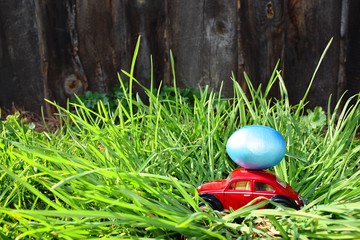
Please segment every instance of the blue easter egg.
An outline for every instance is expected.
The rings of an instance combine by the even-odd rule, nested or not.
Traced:
[[[250,126],[246,126],[235,131],[228,140],[226,146],[226,150],[231,159],[240,166],[249,169],[261,170],[272,167],[278,164],[284,157],[286,150],[286,143],[282,135],[274,129],[270,127],[258,125],[252,125]]]

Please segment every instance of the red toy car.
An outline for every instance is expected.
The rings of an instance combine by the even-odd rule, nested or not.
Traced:
[[[286,207],[290,207],[298,210],[303,206],[303,202],[300,198],[299,194],[292,189],[290,185],[276,177],[273,173],[262,170],[250,170],[239,168],[232,171],[232,172],[227,179],[213,181],[202,185],[197,188],[199,194],[209,205],[212,209],[220,211],[231,209],[235,210],[247,204],[254,199],[258,197],[264,197],[269,199]],[[274,208],[274,205],[268,204],[266,208]]]

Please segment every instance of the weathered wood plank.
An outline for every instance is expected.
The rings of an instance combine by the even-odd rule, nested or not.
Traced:
[[[43,84],[41,70],[41,59],[39,47],[39,33],[37,28],[37,24],[35,4],[33,1],[0,1],[0,34],[1,38],[0,75],[0,105],[9,107],[12,103],[22,106],[28,110],[38,111],[43,101]]]
[[[285,8],[284,1],[279,0],[273,1],[241,1],[240,14],[241,33],[240,36],[242,44],[244,59],[243,71],[246,71],[252,81],[253,85],[257,86],[260,84],[266,85],[277,62],[280,58],[284,63],[285,27]],[[280,69],[283,69],[283,64],[281,64]],[[276,95],[275,91],[272,95]]]
[[[347,97],[349,97],[360,92],[360,32],[360,1],[350,1],[349,10],[349,15],[348,38],[347,56],[346,63],[346,76],[347,84],[346,89],[348,89]]]
[[[39,45],[42,62],[42,75],[44,86],[44,98],[54,100],[63,105],[66,99],[74,94],[82,94],[87,88],[87,80],[78,55],[78,46],[77,39],[74,40],[74,22],[73,17],[75,6],[71,1],[36,1],[38,12],[38,16],[39,20],[37,24],[40,38]],[[48,104],[45,104],[48,114],[53,111]]]
[[[288,11],[289,19],[286,42],[285,67],[285,80],[288,87],[289,95],[293,103],[298,102],[305,92],[318,61],[324,49],[331,37],[334,37],[333,42],[318,72],[312,88],[309,94],[309,108],[318,105],[325,107],[327,106],[328,97],[332,94],[336,99],[337,89],[337,81],[339,65],[339,40],[341,12],[341,1],[319,1],[321,0],[310,1],[290,0],[288,3]]]
[[[141,47],[139,50],[135,72],[135,76],[142,85],[148,88],[150,87],[151,75],[150,57],[152,57],[154,65],[153,79],[155,88],[163,80],[165,71],[169,71],[169,69],[165,69],[168,59],[168,52],[165,45],[166,12],[166,1],[160,0],[136,0],[127,2],[126,12],[127,18],[126,16],[128,35],[129,33],[128,40],[130,43],[131,54],[133,53],[137,39],[141,35]],[[146,100],[145,94],[139,86],[135,85],[135,90],[139,93],[143,100]]]
[[[113,17],[111,14],[113,1],[109,0],[100,2],[102,3],[100,5],[98,1],[84,1],[76,0],[75,25],[75,29],[78,39],[78,54],[84,69],[85,74],[87,77],[89,90],[106,92],[109,91],[110,79],[115,77],[113,73],[117,70],[113,60],[115,52],[112,45]]]
[[[197,87],[198,82],[201,78],[201,66],[202,64],[200,60],[201,52],[200,50],[203,28],[202,24],[204,0],[196,1],[187,0],[189,1],[175,0],[173,3],[168,5],[168,14],[170,25],[168,31],[169,41],[169,45],[173,52],[175,59],[175,69],[176,69],[179,86],[188,85],[193,87]]]
[[[133,52],[139,34],[142,38],[135,75],[142,85],[150,86],[150,55],[153,55],[155,86],[162,80],[172,85],[169,57],[170,48],[174,54],[178,86],[186,86],[195,87],[208,85],[213,89],[218,90],[222,81],[224,82],[223,91],[224,96],[231,96],[233,91],[230,77],[232,70],[243,85],[242,71],[246,71],[255,85],[266,84],[277,60],[281,58],[281,66],[292,103],[296,103],[302,97],[321,54],[330,38],[334,36],[334,41],[319,70],[309,97],[311,107],[315,105],[326,107],[329,95],[333,94],[334,98],[339,97],[345,89],[349,89],[349,96],[358,93],[360,89],[359,54],[359,16],[360,4],[356,1],[257,0],[259,1],[181,0],[166,1],[158,0],[105,0],[100,4],[95,0],[84,1],[76,0],[52,1],[41,0],[31,1],[1,0],[0,8],[0,106],[10,107],[12,103],[30,110],[39,111],[39,107],[44,105],[43,97],[62,103],[74,94],[83,94],[86,90],[97,91],[110,91],[117,82],[116,72],[122,69],[129,70]],[[342,7],[349,3],[348,11]],[[277,96],[278,92],[273,92],[271,96]],[[47,107],[49,115],[52,110]]]
[[[194,87],[209,85],[210,88],[219,90],[222,81],[224,83],[223,94],[228,96],[232,94],[231,72],[234,71],[237,75],[237,29],[236,25],[237,19],[237,10],[236,1],[221,1],[217,0],[205,1],[179,1],[173,1],[169,8],[170,27],[169,31],[170,39],[170,46],[175,56],[175,66],[177,73],[177,77],[184,85]]]

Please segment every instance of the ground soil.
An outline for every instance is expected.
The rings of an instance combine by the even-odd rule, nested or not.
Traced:
[[[25,123],[26,124],[32,123],[35,124],[35,130],[39,132],[46,131],[54,132],[55,131],[60,127],[61,122],[59,118],[55,116],[47,117],[42,116],[33,112],[24,110],[24,109],[14,106],[11,107],[13,108],[9,109],[0,108],[0,120],[3,121],[10,115],[13,115],[17,113],[19,114],[19,119]]]

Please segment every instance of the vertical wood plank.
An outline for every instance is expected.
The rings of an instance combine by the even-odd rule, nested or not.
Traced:
[[[126,8],[127,18],[126,16],[131,52],[131,54],[134,50],[136,42],[139,36],[141,36],[141,46],[139,50],[135,71],[135,75],[138,81],[144,86],[148,88],[150,87],[151,68],[150,63],[150,57],[152,56],[154,67],[154,87],[158,86],[163,79],[164,75],[165,68],[168,52],[166,52],[164,34],[165,34],[166,20],[166,1],[160,0],[134,0],[128,2]],[[135,84],[135,89],[140,95],[143,101],[147,100],[145,94],[139,86]]]
[[[224,83],[223,90],[223,94],[226,96],[231,96],[233,92],[232,88],[233,84],[231,81],[231,73],[234,72],[237,76],[237,31],[236,27],[237,11],[236,1],[204,1],[204,16],[203,23],[204,29],[202,34],[204,35],[201,51],[201,61],[203,64],[202,69],[202,77],[200,80],[200,85],[208,85],[215,90],[219,90],[222,82]]]
[[[200,59],[201,51],[200,52],[203,28],[202,24],[204,0],[195,1],[187,0],[174,0],[168,7],[169,29],[168,28],[169,46],[173,52],[175,60],[175,67],[179,86],[190,85],[188,86],[197,87],[198,82],[201,78],[201,63]]]
[[[224,81],[223,94],[227,96],[232,95],[231,71],[237,71],[237,30],[236,26],[237,12],[237,8],[236,1],[219,1],[215,0],[207,1],[179,1],[173,1],[169,8],[170,28],[169,32],[170,38],[170,47],[174,53],[176,62],[175,66],[177,73],[177,79],[183,82],[183,85],[195,87],[208,85],[212,89],[219,90],[222,82]]]
[[[34,1],[11,1],[5,0],[0,2],[0,32],[1,40],[0,44],[1,48],[0,65],[0,81],[1,85],[0,92],[0,106],[10,107],[12,103],[31,111],[38,111],[43,102],[43,94],[44,90],[42,84],[41,63],[41,59],[39,47],[39,37],[37,27],[37,22]]]
[[[40,50],[42,61],[42,73],[44,89],[44,95],[46,99],[53,100],[60,104],[64,104],[66,99],[74,94],[83,94],[87,87],[87,81],[84,73],[77,53],[78,49],[77,43],[77,39],[74,35],[74,18],[75,5],[70,1],[50,1],[40,0],[37,4],[37,15],[39,19],[38,24],[38,30],[41,37],[39,43]],[[46,103],[48,115],[54,110]]]
[[[354,95],[360,93],[360,33],[360,13],[359,15],[360,9],[360,1],[350,1],[349,9],[349,13],[348,39],[347,55],[346,64],[346,71],[347,81],[346,88],[348,91],[347,96],[349,97]]]
[[[285,9],[284,1],[280,0],[275,0],[271,1],[267,0],[255,1],[248,0],[246,1],[241,1],[240,12],[240,28],[241,30],[240,37],[242,45],[244,59],[244,63],[241,70],[246,71],[255,87],[261,84],[266,85],[276,64],[279,59],[284,59],[285,31],[285,19],[284,15]],[[272,95],[277,95],[277,93],[273,91]],[[284,68],[282,63],[280,69]],[[240,74],[240,80],[243,80]]]
[[[341,11],[340,30],[339,51],[339,67],[338,71],[337,88],[337,92],[336,99],[339,99],[346,90],[346,69],[347,47],[348,37],[348,33],[349,5],[349,0],[343,0],[342,3]]]
[[[111,14],[113,1],[110,0],[102,1],[100,5],[98,1],[84,1],[76,0],[76,31],[78,35],[78,54],[84,69],[84,71],[88,81],[88,89],[94,91],[99,91],[104,92],[109,91],[109,86],[110,78],[114,78],[111,73],[114,73],[116,70],[113,64],[113,46],[111,37],[113,29],[113,17]]]
[[[339,41],[341,10],[341,1],[323,1],[319,0],[309,1],[290,0],[288,3],[288,13],[289,17],[288,30],[286,41],[285,70],[285,77],[292,103],[298,102],[305,92],[318,61],[324,49],[331,37],[335,38],[318,72],[312,88],[309,95],[310,102],[308,106],[311,108],[317,105],[325,107],[327,106],[328,97],[332,94],[336,99],[337,89],[337,81],[339,65]]]

